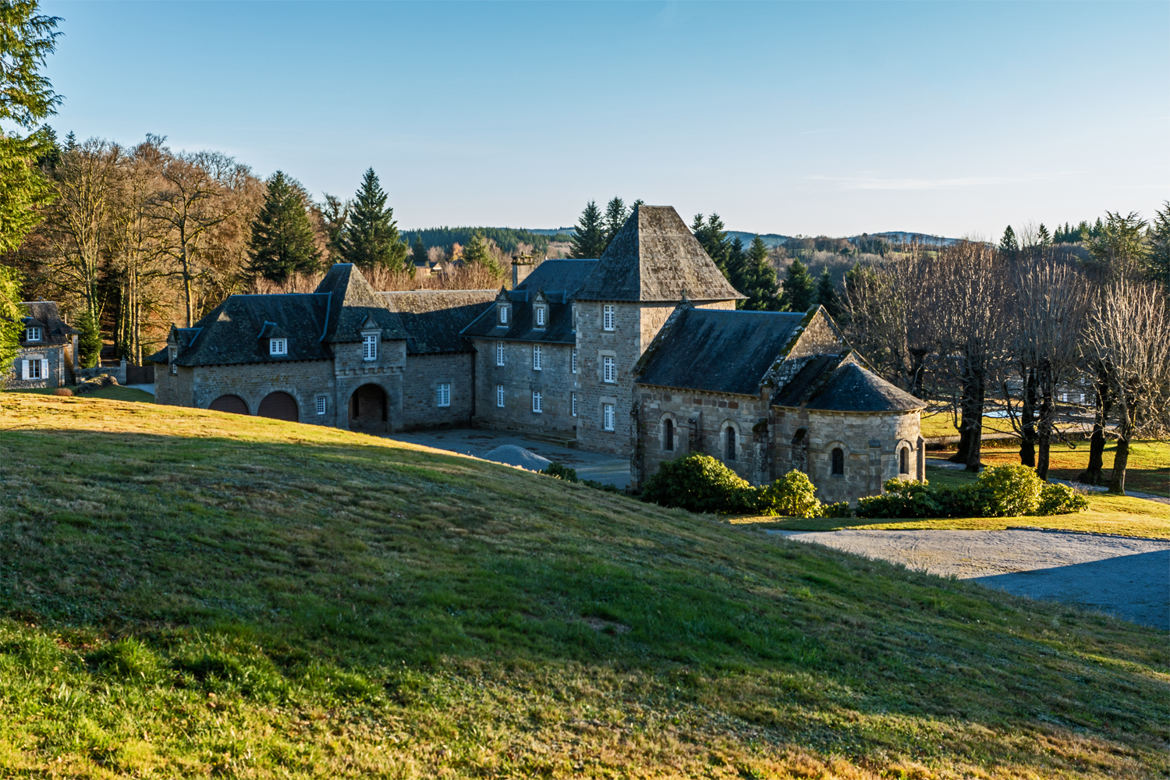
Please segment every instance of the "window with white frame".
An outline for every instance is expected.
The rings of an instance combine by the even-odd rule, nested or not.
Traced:
[[[505,366],[505,351],[503,342],[497,342],[495,349],[496,366]]]
[[[616,358],[612,356],[602,356],[602,381],[608,383],[616,383],[617,379],[616,362]]]
[[[542,413],[542,393],[538,391],[533,391],[532,396],[532,409],[533,413]]]
[[[611,432],[615,430],[615,405],[611,403],[604,403],[602,406],[603,426],[603,430]]]
[[[363,334],[363,361],[373,361],[377,359],[378,347],[378,343],[379,339],[377,334]]]
[[[570,396],[571,417],[578,417],[577,404],[577,394],[573,391]]]
[[[604,331],[615,331],[615,306],[611,304],[607,304],[603,306],[602,326]]]
[[[177,374],[177,365],[176,361],[177,357],[178,349],[177,347],[168,347],[169,359],[169,370],[170,374],[175,375]]]
[[[533,345],[532,357],[533,371],[542,371],[542,345]]]
[[[34,358],[23,361],[23,379],[37,380],[46,378],[47,370],[47,362],[39,358]]]
[[[498,306],[498,325],[506,325],[509,323],[510,315],[510,304],[503,303]]]
[[[571,373],[576,374],[578,373],[578,353],[576,349],[571,350]]]
[[[37,326],[30,326],[26,328],[25,337],[26,342],[40,342],[42,339],[42,329]]]
[[[537,305],[535,308],[535,327],[542,328],[546,326],[547,314],[547,306],[543,305]]]
[[[505,405],[505,392],[503,384],[496,384],[496,406],[502,409]]]
[[[317,395],[315,398],[315,407],[317,415],[325,415],[327,411],[327,396],[323,395]]]
[[[288,347],[286,338],[273,338],[269,340],[269,351],[271,356],[282,356],[287,355]]]
[[[451,387],[450,383],[440,383],[436,389],[436,403],[438,407],[449,407],[451,404]]]

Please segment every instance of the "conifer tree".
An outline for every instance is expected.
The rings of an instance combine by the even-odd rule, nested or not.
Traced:
[[[97,319],[91,312],[86,311],[81,316],[78,322],[78,329],[80,333],[78,343],[78,358],[80,365],[84,368],[91,368],[99,364],[102,340]]]
[[[781,297],[781,302],[784,310],[802,312],[807,311],[813,304],[816,284],[809,272],[807,266],[798,259],[794,259],[787,271]]]
[[[20,277],[17,271],[4,265],[0,265],[0,389],[4,386],[19,349],[19,336],[23,326],[21,319],[24,313],[21,308]]]
[[[742,309],[777,311],[781,308],[776,271],[769,259],[767,246],[757,234],[753,240],[744,257],[743,268],[744,287],[739,291],[749,296],[747,301],[743,302]]]
[[[623,225],[631,212],[626,207],[623,200],[619,197],[615,196],[607,205],[605,217],[605,242],[607,247],[617,232]]]
[[[315,244],[315,236],[306,210],[309,199],[299,183],[277,170],[267,182],[267,192],[263,206],[253,222],[249,250],[249,274],[253,279],[262,278],[283,285],[292,274],[312,272],[319,267],[320,254]]]
[[[603,254],[607,244],[604,221],[600,210],[597,206],[595,201],[590,200],[587,204],[580,217],[571,242],[571,256],[575,258],[591,259],[598,258]]]
[[[462,260],[465,265],[487,269],[495,276],[501,276],[503,272],[492,253],[488,241],[480,231],[474,231],[468,244],[463,250]]]
[[[824,308],[834,320],[838,320],[842,310],[842,304],[829,271],[826,267],[822,272],[818,280],[816,295],[817,303]]]
[[[1043,247],[1047,247],[1051,246],[1053,242],[1052,237],[1045,225],[1042,222],[1039,226],[1037,233],[1037,238],[1039,246]]]
[[[351,207],[347,225],[342,236],[342,259],[365,269],[382,268],[393,270],[407,270],[408,245],[401,239],[396,223],[393,218],[393,209],[386,206],[387,196],[381,187],[375,171],[371,168],[366,171]]]
[[[706,252],[729,280],[731,281],[727,265],[730,243],[727,238],[724,224],[718,214],[713,212],[705,220],[702,214],[696,214],[691,227],[693,233]]]
[[[416,268],[426,267],[429,263],[429,259],[427,249],[422,241],[421,232],[415,236],[411,251],[411,264]]]
[[[1165,287],[1170,295],[1170,201],[1165,201],[1162,209],[1156,212],[1149,231],[1149,253],[1147,262],[1151,276]]]
[[[1019,245],[1014,231],[1009,224],[1005,230],[999,246],[1000,252],[1008,257],[1013,257],[1019,252]]]
[[[342,262],[344,233],[348,220],[350,204],[341,200],[335,196],[326,194],[324,203],[321,209],[326,235],[326,247],[329,263]]]

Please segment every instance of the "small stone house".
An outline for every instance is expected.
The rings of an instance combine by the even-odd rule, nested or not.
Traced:
[[[632,474],[635,484],[656,472],[662,462],[694,453],[713,455],[753,484],[767,483],[793,469],[808,473],[823,501],[854,501],[861,496],[878,493],[889,478],[923,479],[925,450],[918,426],[924,403],[872,373],[848,345],[836,324],[820,306],[807,314],[703,310],[684,303],[677,308],[635,368],[634,435]]]
[[[22,320],[23,327],[19,336],[19,348],[7,382],[9,388],[44,388],[61,387],[72,383],[75,370],[79,332],[67,324],[61,317],[57,302],[45,301],[20,303],[26,313]]]

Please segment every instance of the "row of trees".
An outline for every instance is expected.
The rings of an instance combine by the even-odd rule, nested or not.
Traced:
[[[1088,240],[1089,261],[1079,263],[1053,251],[1049,243],[998,246],[965,241],[935,253],[911,252],[900,262],[854,269],[845,280],[850,337],[887,377],[920,397],[953,397],[956,408],[960,438],[956,459],[975,471],[979,466],[983,416],[990,396],[1000,396],[1020,438],[1021,461],[1046,477],[1051,440],[1060,435],[1057,427],[1059,387],[1085,387],[1097,399],[1089,466],[1082,479],[1093,484],[1101,481],[1105,434],[1111,430],[1118,442],[1110,488],[1123,493],[1129,443],[1137,435],[1154,435],[1170,426],[1170,316],[1160,254],[1170,239],[1170,207],[1168,203],[1150,227],[1135,215],[1108,214],[1097,237]]]

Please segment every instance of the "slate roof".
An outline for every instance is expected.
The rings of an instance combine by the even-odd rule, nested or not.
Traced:
[[[356,267],[348,263],[337,263],[332,266],[314,292],[330,296],[325,328],[326,340],[330,343],[355,342],[361,341],[361,331],[371,319],[383,332],[383,339],[406,339],[407,335],[397,315],[386,307],[384,299],[376,292]]]
[[[52,301],[21,302],[26,314],[21,320],[26,329],[30,326],[42,328],[42,340],[34,342],[25,342],[25,332],[20,332],[19,337],[21,345],[30,347],[45,346],[59,346],[71,343],[71,336],[80,332],[65,323],[60,314],[58,304]]]
[[[617,233],[576,296],[582,300],[661,302],[679,301],[685,298],[697,301],[731,300],[745,298],[730,285],[673,207],[639,205]]]
[[[823,385],[803,407],[813,410],[853,412],[894,412],[920,410],[926,407],[926,403],[888,382],[852,360],[845,360],[831,373]]]
[[[496,296],[498,301],[507,300],[511,305],[511,315],[508,326],[499,326],[497,306],[490,306],[462,332],[467,337],[550,343],[575,344],[572,303],[580,287],[599,261],[584,259],[567,260],[546,260],[537,266],[521,284],[511,291],[503,290]],[[534,305],[539,299],[548,305],[548,315],[545,328],[536,328],[534,318]]]
[[[213,365],[232,365],[249,363],[331,359],[332,353],[323,337],[331,300],[329,294],[232,295],[190,328],[175,328],[172,332],[180,348],[175,363],[184,366]],[[270,356],[268,338],[275,337],[288,337],[288,355]],[[151,357],[153,362],[167,362],[167,352],[165,348]]]
[[[643,384],[755,396],[774,362],[782,358],[805,318],[805,313],[710,310],[687,307],[677,310],[675,320],[668,323],[662,336],[651,347],[640,367],[637,381]]]
[[[378,293],[389,308],[396,312],[407,335],[407,351],[411,354],[432,354],[468,351],[470,347],[460,334],[467,325],[491,306],[497,295],[496,290],[419,290],[414,291]]]

